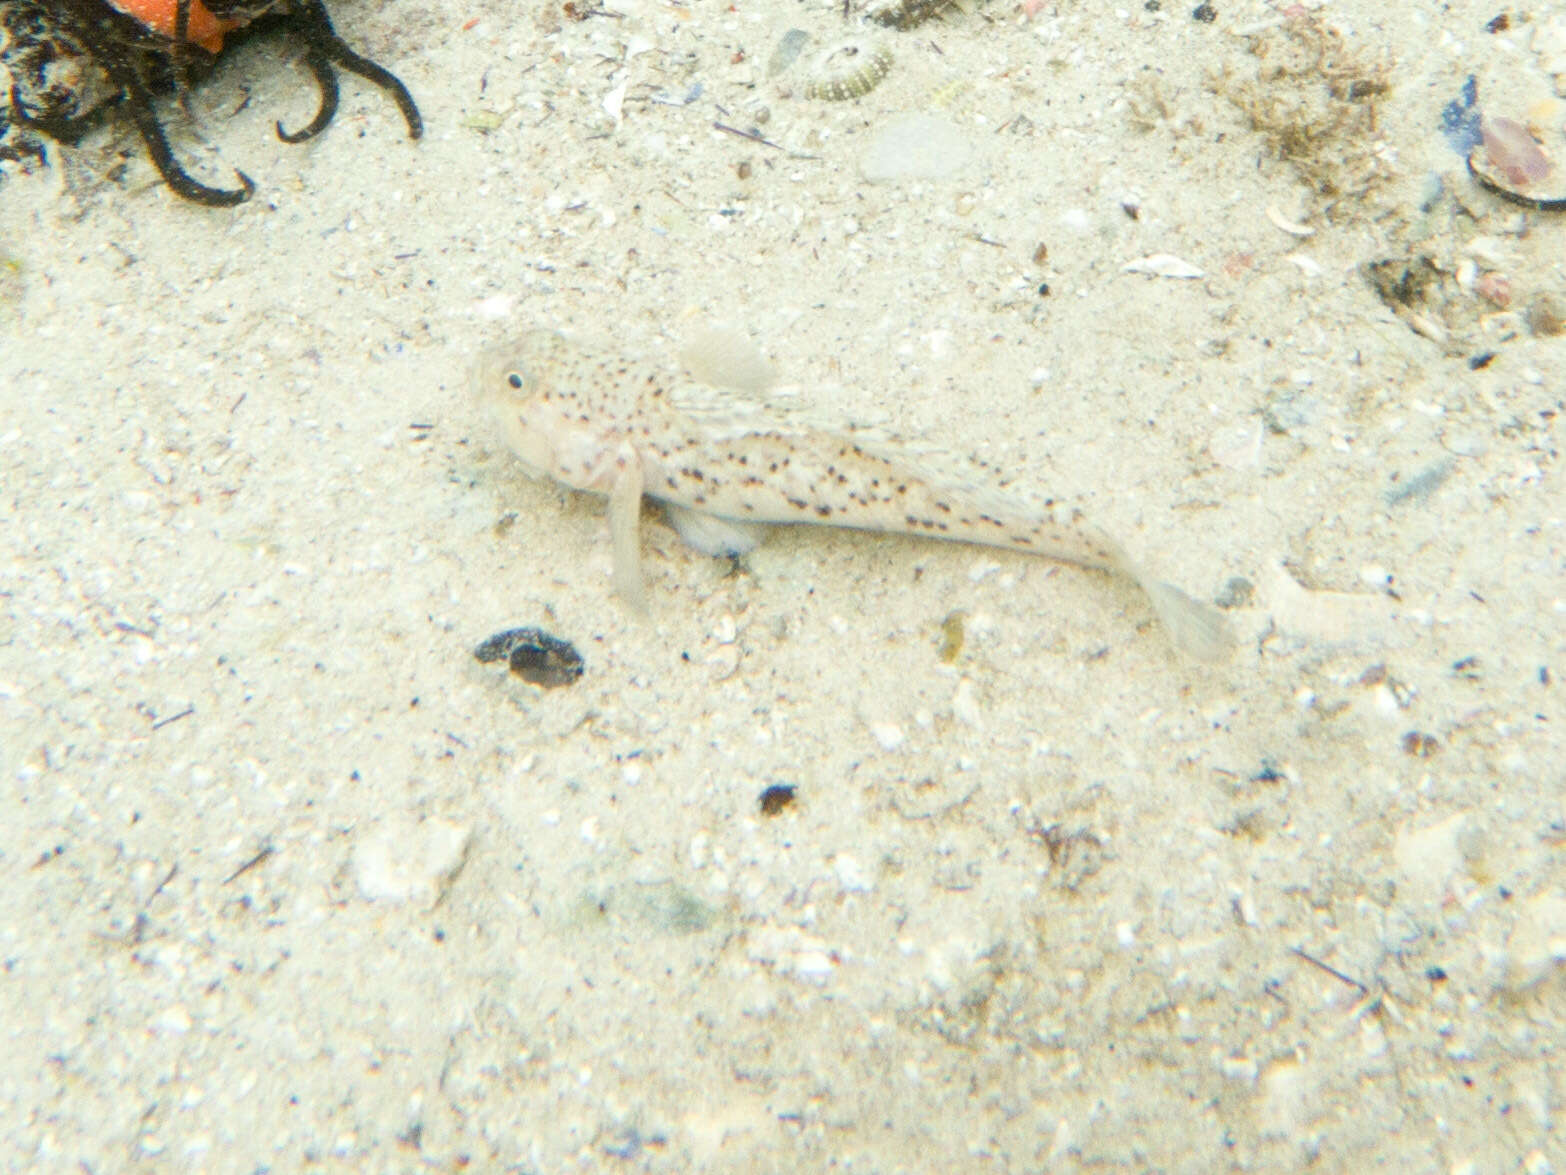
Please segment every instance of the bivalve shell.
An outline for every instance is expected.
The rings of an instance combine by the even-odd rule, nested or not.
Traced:
[[[1485,118],[1482,125],[1483,141],[1469,152],[1466,166],[1481,187],[1507,202],[1534,210],[1555,212],[1566,211],[1566,181],[1550,156],[1526,126],[1512,119]]]

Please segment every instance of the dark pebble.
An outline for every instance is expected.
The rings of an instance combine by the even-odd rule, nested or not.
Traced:
[[[584,672],[584,660],[571,643],[532,627],[521,627],[500,632],[488,638],[475,648],[474,655],[481,663],[490,663],[504,659],[513,673],[532,684],[547,688],[553,688],[573,684]]]
[[[1255,594],[1254,585],[1245,577],[1231,577],[1223,586],[1215,601],[1218,607],[1228,609],[1246,606],[1251,602]]]
[[[767,816],[776,816],[792,805],[795,801],[797,793],[797,786],[785,784],[770,785],[760,793],[759,800],[760,811]]]

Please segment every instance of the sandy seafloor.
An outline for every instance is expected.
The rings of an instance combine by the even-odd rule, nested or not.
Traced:
[[[315,99],[296,47],[247,42],[169,123],[184,158],[209,183],[241,166],[259,185],[247,207],[214,212],[173,200],[123,126],[0,186],[6,277],[0,356],[0,1155],[8,1170],[1261,1170],[1539,1172],[1566,1168],[1566,766],[1566,535],[1559,463],[1566,341],[1530,330],[1523,312],[1538,295],[1566,296],[1566,224],[1479,193],[1440,131],[1440,111],[1475,74],[1483,109],[1517,116],[1551,92],[1527,22],[1491,35],[1491,6],[1346,4],[1320,10],[1356,54],[1393,63],[1374,134],[1386,180],[1363,200],[1320,197],[1207,79],[1257,70],[1244,33],[1281,19],[1263,4],[1222,4],[1209,24],[1180,6],[1002,5],[884,38],[897,60],[885,83],[855,102],[806,101],[800,66],[769,79],[766,61],[791,26],[822,47],[854,32],[831,3],[613,4],[618,16],[564,22],[553,4],[339,0],[338,29],[409,83],[429,125],[414,145],[385,96],[347,77],[337,124],[308,147],[279,144],[272,122],[303,123]],[[602,502],[526,479],[473,408],[468,369],[481,346],[536,324],[613,338],[632,355],[667,355],[703,322],[744,326],[806,396],[976,456],[1084,510],[1166,577],[1230,608],[1241,647],[1217,667],[1173,654],[1138,591],[1104,575],[1002,552],[808,527],[777,533],[737,571],[686,549],[649,507],[644,538],[653,609],[640,620],[613,599]],[[975,157],[951,179],[871,185],[857,171],[871,134],[904,110],[933,111],[969,135]],[[586,675],[550,693],[473,660],[478,641],[511,625],[540,625],[582,650]],[[1415,331],[1376,297],[1359,266],[1429,256],[1443,292]],[[1198,280],[1122,273],[1154,253],[1201,268]],[[759,792],[793,783],[795,805],[764,817]],[[712,129],[757,127],[776,149]]]

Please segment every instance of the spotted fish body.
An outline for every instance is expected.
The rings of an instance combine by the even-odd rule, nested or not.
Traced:
[[[641,497],[662,501],[683,537],[710,553],[741,553],[756,544],[752,524],[814,524],[913,535],[1006,548],[1125,574],[1142,585],[1177,646],[1200,659],[1220,659],[1233,645],[1227,624],[1217,611],[1142,573],[1117,542],[1084,520],[1077,509],[1052,502],[1028,502],[935,471],[887,444],[813,426],[791,414],[769,415],[758,398],[673,376],[666,369],[544,331],[535,331],[493,352],[480,364],[478,392],[509,446],[534,474],[547,476],[574,489],[608,495],[617,591],[635,603],[643,600],[638,548]],[[729,381],[754,387],[762,380],[747,376]]]

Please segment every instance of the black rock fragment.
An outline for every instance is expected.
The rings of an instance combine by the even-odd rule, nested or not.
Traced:
[[[489,637],[475,648],[474,657],[483,664],[506,659],[511,672],[532,684],[547,688],[570,685],[580,678],[584,671],[584,660],[572,644],[534,627],[520,627],[502,631]]]

